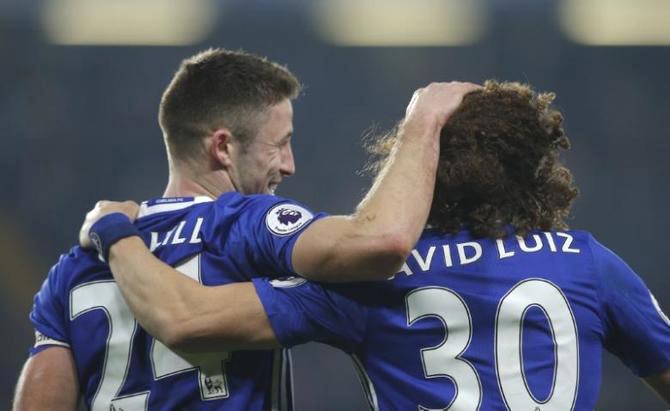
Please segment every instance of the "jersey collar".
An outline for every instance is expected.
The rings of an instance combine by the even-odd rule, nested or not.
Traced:
[[[145,201],[141,204],[138,216],[140,218],[159,213],[180,210],[191,206],[197,204],[214,201],[212,198],[205,196],[199,196],[195,197],[175,197],[159,198]]]

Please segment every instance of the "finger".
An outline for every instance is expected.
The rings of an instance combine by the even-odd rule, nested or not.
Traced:
[[[481,85],[473,83],[462,83],[462,88],[468,92],[472,92],[471,91],[483,89],[484,87]]]
[[[127,207],[129,209],[134,209],[139,208],[139,204],[131,200],[127,200],[123,202],[123,205]]]
[[[406,110],[406,113],[410,113],[413,109],[416,104],[419,97],[424,91],[424,90],[425,89],[422,88],[415,90],[409,103]]]

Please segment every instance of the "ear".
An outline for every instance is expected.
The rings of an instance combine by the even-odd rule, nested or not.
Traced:
[[[225,128],[220,128],[213,131],[207,141],[207,149],[211,160],[214,164],[215,168],[227,168],[231,167],[235,148],[233,146],[233,136],[229,129]]]

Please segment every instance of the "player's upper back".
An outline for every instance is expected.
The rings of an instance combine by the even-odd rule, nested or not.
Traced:
[[[215,272],[218,278],[224,278],[228,281],[243,281],[262,273],[267,276],[285,275],[291,272],[290,254],[298,233],[314,218],[309,211],[289,200],[279,197],[267,195],[242,195],[236,192],[222,194],[215,202],[205,197],[160,199],[147,202],[142,205],[137,223],[150,250],[163,260],[173,265],[195,254],[205,254],[216,268],[208,270]],[[289,211],[297,215],[288,217],[276,214]]]
[[[100,260],[95,252],[75,247],[53,267],[41,290],[36,296],[31,318],[41,339],[32,351],[36,352],[50,345],[68,345],[74,356],[84,396],[92,409],[194,409],[268,409],[282,402],[288,407],[287,388],[281,372],[287,367],[283,353],[270,351],[226,353],[218,352],[194,355],[176,354],[159,342],[155,341],[140,328],[127,307],[107,265]],[[237,193],[228,193],[213,201],[204,197],[155,200],[143,203],[137,223],[146,244],[161,259],[195,280],[210,286],[246,280],[257,273],[283,274],[286,264],[290,264],[290,247],[294,238],[290,235],[275,239],[266,227],[267,213],[287,201],[273,196],[243,196]]]
[[[253,280],[280,342],[288,346],[309,340],[321,340],[353,353],[366,385],[371,404],[380,409],[443,409],[449,407],[466,410],[593,410],[599,389],[602,347],[614,352],[636,375],[647,376],[670,368],[670,325],[641,281],[624,262],[584,232],[534,232],[522,239],[512,235],[502,239],[473,239],[468,232],[447,236],[428,230],[423,235],[400,272],[387,282],[325,286],[307,282],[290,284]]]
[[[647,375],[670,367],[670,329],[654,307],[651,295],[639,279],[624,263],[585,232],[534,232],[525,237],[509,236],[503,239],[474,239],[466,232],[447,236],[427,231],[411,254],[401,272],[385,284],[370,287],[366,293],[368,312],[366,337],[357,351],[364,356],[367,371],[391,378],[377,378],[379,384],[393,384],[393,374],[415,377],[409,384],[423,402],[409,405],[441,409],[449,404],[458,409],[516,409],[539,410],[592,409],[596,402],[600,379],[602,347],[606,346],[621,357],[637,374]],[[377,391],[394,392],[390,387],[377,387]],[[645,332],[632,331],[633,327],[648,328]],[[404,399],[389,397],[396,405]]]

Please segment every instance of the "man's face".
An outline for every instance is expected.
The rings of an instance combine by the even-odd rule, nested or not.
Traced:
[[[237,143],[235,153],[232,157],[233,167],[231,174],[235,187],[243,194],[273,194],[282,179],[295,173],[295,167],[291,144],[293,112],[291,101],[287,99],[277,104],[271,106],[261,118],[262,124],[257,135],[249,145],[243,148]]]

